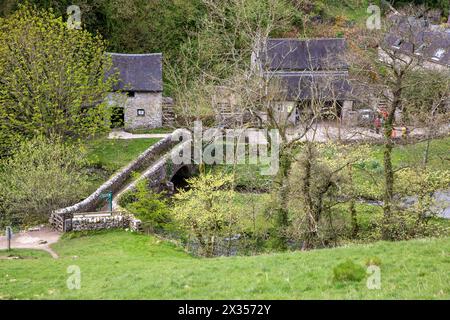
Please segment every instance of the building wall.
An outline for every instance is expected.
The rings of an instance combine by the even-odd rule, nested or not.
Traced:
[[[135,92],[134,97],[126,97],[124,114],[125,128],[127,129],[147,128],[148,129],[162,127],[162,92]],[[142,116],[138,115],[138,109],[144,110],[144,115]]]
[[[439,63],[437,61],[436,63],[429,60],[424,59],[421,64],[417,66],[417,68],[421,68],[429,70],[442,71],[442,72],[450,70],[450,67]],[[378,48],[379,60],[385,63],[392,63],[392,59],[390,57],[382,48]],[[399,57],[409,62],[411,58],[407,55],[403,54],[400,54]]]

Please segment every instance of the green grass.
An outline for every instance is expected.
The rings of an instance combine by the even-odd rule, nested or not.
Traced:
[[[424,154],[426,149],[426,142],[421,142],[419,143],[404,145],[399,145],[394,148],[393,155],[393,163],[395,167],[406,166],[414,166],[422,164]],[[432,140],[430,145],[428,166],[433,169],[450,170],[450,161],[444,159],[449,157],[450,143],[450,136],[445,138],[437,139]],[[383,158],[383,149],[380,145],[373,147],[373,158],[382,163]]]
[[[148,236],[118,231],[110,231],[62,240],[52,247],[60,254],[60,259],[54,260],[47,253],[27,250],[13,251],[12,255],[22,255],[26,259],[10,260],[0,259],[0,298],[7,299],[182,299],[308,299],[312,298],[329,299],[450,299],[450,238],[420,240],[392,243],[386,242],[304,252],[293,252],[247,257],[234,257],[205,259],[191,257],[172,244]],[[363,267],[365,262],[375,256],[381,261],[381,290],[367,290],[365,279],[358,282],[333,281],[333,269],[341,263],[350,260]],[[81,271],[81,290],[70,290],[65,286],[68,277],[67,266],[78,265]],[[0,251],[0,257],[8,254]]]
[[[114,139],[98,138],[88,142],[86,146],[88,151],[88,160],[96,166],[100,166],[109,171],[115,171],[123,167],[136,158],[141,153],[161,139],[155,138],[132,139],[128,140]]]
[[[368,197],[380,199],[383,193],[384,180],[383,175],[383,146],[372,146],[372,152],[367,157],[366,166],[365,170],[355,170],[355,181],[357,190],[363,195]],[[423,158],[426,147],[426,142],[404,145],[398,145],[393,149],[392,158],[394,169],[409,167],[419,167],[423,166]],[[429,159],[427,167],[432,170],[450,170],[450,163],[448,154],[450,149],[450,137],[432,140],[429,151]]]
[[[126,140],[116,139],[109,139],[105,136],[101,136],[86,142],[85,145],[87,152],[87,158],[89,165],[85,168],[88,172],[89,182],[90,187],[87,191],[86,196],[94,191],[112,175],[117,171],[139,156],[144,151],[152,145],[159,141],[161,139],[155,138],[146,139],[148,138]]]
[[[366,11],[369,5],[369,3],[378,4],[379,1],[355,0],[326,0],[324,7],[325,13],[329,16],[333,17],[337,17],[339,16],[344,17],[349,20],[354,21],[360,24],[365,24],[365,22],[370,15]]]

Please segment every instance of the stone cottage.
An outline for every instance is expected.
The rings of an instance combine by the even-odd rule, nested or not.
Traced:
[[[117,72],[119,76],[119,80],[114,88],[115,92],[110,94],[110,98],[116,109],[116,117],[122,118],[125,129],[149,129],[163,126],[163,100],[162,93],[163,89],[162,72],[162,53],[144,54],[126,54],[110,53],[113,65],[113,72]]]
[[[323,106],[322,111],[326,113],[326,109],[334,107],[336,116],[346,121],[353,107],[353,101],[351,95],[351,88],[348,78],[348,66],[345,60],[346,39],[336,38],[300,39],[283,38],[281,39],[268,39],[263,45],[258,58],[253,58],[252,62],[255,68],[259,69],[264,77],[276,80],[283,89],[284,95],[278,106],[279,111],[289,116],[291,121],[295,124],[300,114],[306,110],[305,105],[317,101]]]

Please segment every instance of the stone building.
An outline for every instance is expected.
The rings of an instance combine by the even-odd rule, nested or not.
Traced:
[[[407,61],[408,56],[414,55],[416,59],[420,61],[422,68],[446,71],[450,70],[450,26],[445,27],[437,25],[430,25],[424,20],[415,20],[414,25],[410,22],[411,25],[405,27],[406,31],[402,32],[400,24],[399,30],[401,31],[388,33],[385,39],[386,47],[403,55]],[[382,48],[379,48],[380,59],[389,63],[390,58]],[[409,33],[415,33],[411,36]]]
[[[346,122],[353,107],[353,101],[351,95],[351,87],[348,78],[348,66],[345,60],[346,40],[335,38],[301,39],[281,38],[283,39],[268,39],[261,47],[263,48],[258,58],[253,60],[254,68],[259,69],[264,77],[277,81],[279,86],[285,91],[277,107],[279,112],[289,117],[290,121],[295,124],[301,113],[308,109],[305,105],[316,102],[321,105],[324,115],[328,109],[334,108],[334,115]]]
[[[416,19],[408,16],[404,21],[399,21],[398,26],[386,35],[384,46],[380,46],[378,50],[380,60],[386,63],[391,63],[392,59],[387,52],[389,50],[394,53],[405,61],[409,62],[413,56],[418,68],[450,73],[450,24],[444,25],[436,25],[430,24],[428,20],[422,19]],[[375,107],[382,107],[383,101],[374,101]],[[401,119],[401,110],[396,115],[397,122]],[[450,110],[450,98],[446,103],[447,110]]]
[[[110,53],[113,65],[113,71],[118,73],[119,77],[119,81],[114,88],[115,92],[110,95],[112,103],[114,103],[116,109],[115,113],[117,117],[122,119],[125,129],[149,129],[163,126],[163,100],[162,93],[163,89],[162,72],[162,53],[146,54],[126,54]]]

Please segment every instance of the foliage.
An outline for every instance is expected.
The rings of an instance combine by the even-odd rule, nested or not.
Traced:
[[[450,172],[447,170],[431,170],[424,168],[405,168],[396,172],[395,177],[395,191],[400,198],[396,207],[396,215],[390,218],[386,223],[392,240],[397,240],[410,239],[416,237],[437,236],[448,235],[450,231],[448,227],[444,227],[438,224],[429,223],[442,209],[435,199],[435,192],[439,190],[445,190],[450,184]]]
[[[0,188],[2,216],[1,218],[14,224],[28,224],[47,221],[51,211],[74,203],[80,200],[87,190],[87,178],[82,169],[85,163],[83,150],[76,146],[64,144],[59,137],[45,138],[40,136],[31,140],[22,142],[10,157],[0,161]]]
[[[361,265],[357,264],[351,260],[347,260],[344,262],[339,264],[333,268],[333,281],[354,281],[358,282],[364,279],[366,273],[364,268]]]
[[[222,236],[233,236],[237,231],[238,216],[232,202],[234,192],[232,188],[233,178],[229,175],[220,176],[209,173],[204,173],[197,177],[194,177],[187,180],[189,186],[188,190],[180,190],[174,197],[175,201],[175,205],[173,209],[173,217],[177,223],[187,231],[192,236],[196,238],[202,250],[202,254],[206,256],[213,256],[217,238]]]
[[[122,200],[120,204],[122,205],[136,217],[142,221],[144,229],[150,232],[166,228],[170,222],[170,212],[167,201],[163,194],[153,193],[148,187],[148,179],[143,179],[137,183],[135,192],[126,196],[126,199]]]
[[[109,70],[111,65],[110,59],[105,53],[105,44],[102,39],[83,30],[69,29],[66,24],[51,11],[40,10],[32,7],[21,7],[14,14],[0,21],[0,138],[2,142],[0,155],[5,155],[19,140],[39,134],[50,136],[54,134],[68,138],[84,137],[109,127],[109,108],[104,100],[114,81],[114,75],[105,80],[105,72]]]
[[[307,142],[296,161],[293,165],[289,177],[289,183],[288,206],[290,213],[291,226],[287,231],[294,238],[303,242],[303,249],[332,244],[336,244],[338,235],[344,236],[346,227],[334,208],[337,203],[345,201],[354,201],[355,193],[352,179],[353,173],[353,165],[364,159],[368,149],[363,145],[355,147],[332,143],[317,145]],[[353,223],[357,224],[357,217],[353,216]],[[356,234],[357,226],[353,226]]]

